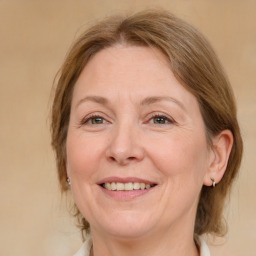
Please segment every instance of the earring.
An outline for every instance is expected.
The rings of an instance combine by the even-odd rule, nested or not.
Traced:
[[[214,186],[215,188],[216,183],[214,178],[211,178],[213,188]]]
[[[71,181],[69,177],[68,176],[66,180],[68,185],[69,187],[71,185]]]

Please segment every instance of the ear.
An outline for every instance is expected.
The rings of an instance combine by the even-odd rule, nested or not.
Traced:
[[[226,170],[227,165],[230,154],[233,144],[233,135],[231,131],[229,130],[224,130],[219,134],[212,139],[212,145],[210,150],[209,165],[208,169],[204,177],[203,183],[207,186],[212,186],[214,180],[217,185],[220,182]]]

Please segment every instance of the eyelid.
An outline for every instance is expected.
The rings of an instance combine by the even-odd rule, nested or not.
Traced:
[[[89,124],[88,121],[94,118],[102,118],[105,122],[106,120],[106,122],[102,124],[109,123],[108,119],[103,116],[106,116],[102,113],[92,113],[85,116],[86,117],[81,118],[80,123],[79,121],[80,126],[87,125],[85,124],[91,125],[95,125],[93,124]],[[96,124],[99,125],[103,125],[101,124]]]
[[[147,122],[151,122],[149,121],[153,119],[153,118],[162,117],[166,119],[169,123],[163,124],[153,124],[156,125],[165,125],[177,123],[176,122],[173,118],[166,114],[159,112],[153,112],[155,113],[150,113],[148,117],[147,118]]]
[[[79,126],[88,125],[92,126],[96,126],[103,125],[107,123],[111,123],[110,118],[106,117],[106,115],[102,113],[97,112],[93,112],[81,118],[79,122]],[[167,120],[168,122],[169,123],[161,124],[152,124],[157,126],[166,125],[175,124],[176,122],[173,117],[172,117],[169,115],[162,112],[155,112],[148,114],[145,119],[146,121],[142,123],[150,123],[150,121],[154,118],[161,117]],[[91,120],[89,119],[93,119],[94,118],[101,118],[106,122],[99,124],[93,124],[87,123]]]

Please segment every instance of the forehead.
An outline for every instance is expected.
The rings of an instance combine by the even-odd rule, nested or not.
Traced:
[[[118,44],[111,47],[106,48],[95,54],[91,60],[87,64],[84,69],[82,73],[85,73],[88,78],[102,79],[106,79],[113,78],[109,76],[115,75],[115,79],[118,79],[120,74],[124,76],[119,78],[121,79],[129,78],[132,79],[135,77],[128,75],[136,75],[136,79],[141,79],[146,72],[158,71],[158,74],[153,77],[158,78],[163,74],[166,73],[172,74],[168,60],[166,56],[157,49],[144,46],[127,46],[120,44]]]
[[[115,45],[115,46],[104,49],[97,53],[87,64],[80,75],[76,83],[74,91],[74,99],[81,96],[94,95],[105,96],[110,98],[117,94],[122,98],[129,97],[130,96],[134,98],[139,97],[166,96],[176,97],[180,98],[180,100],[189,104],[191,100],[195,100],[193,95],[186,89],[185,89],[175,77],[170,67],[169,61],[165,55],[157,49],[144,46],[133,46]]]

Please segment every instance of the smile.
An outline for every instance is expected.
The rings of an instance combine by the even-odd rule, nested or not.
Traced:
[[[109,178],[105,178],[96,184],[101,188],[102,192],[109,197],[116,200],[120,201],[124,201],[131,200],[149,193],[154,190],[157,187],[158,183],[149,180],[143,179],[136,177],[107,177]]]
[[[109,182],[101,184],[102,187],[108,190],[115,191],[125,191],[140,190],[144,190],[149,189],[154,186],[156,185],[154,184],[149,184],[141,182],[128,182],[124,183],[120,182]]]

